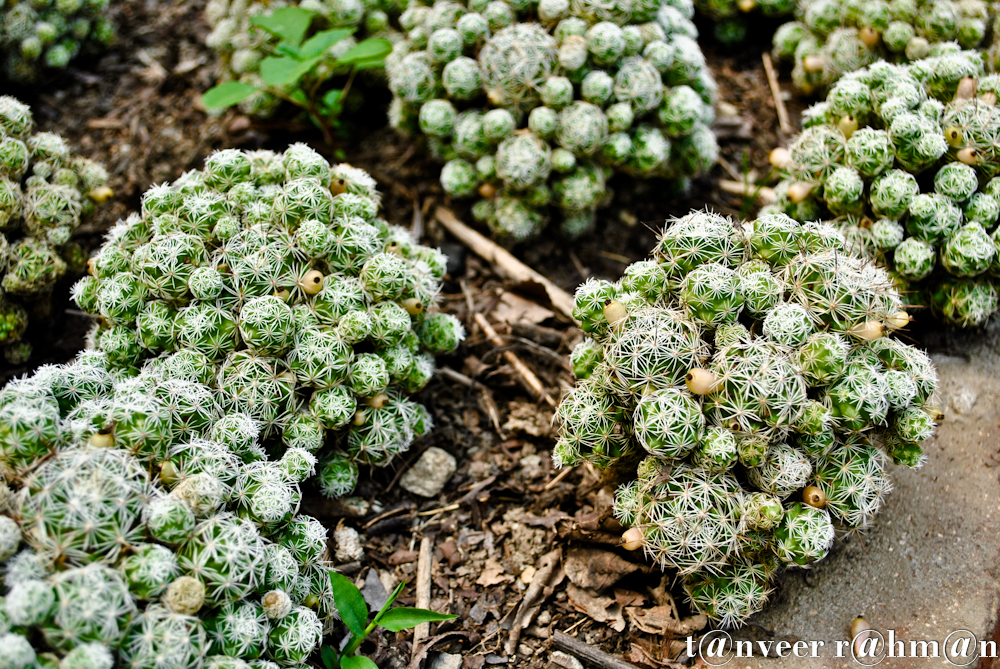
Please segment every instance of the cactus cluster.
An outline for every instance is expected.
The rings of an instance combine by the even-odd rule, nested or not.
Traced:
[[[763,211],[785,213],[800,221],[826,220],[838,226],[858,251],[877,256],[904,288],[919,294],[910,300],[929,307],[942,321],[964,327],[982,325],[1000,306],[1000,233],[996,232],[1000,208],[1000,158],[995,141],[1000,134],[1000,115],[996,106],[1000,75],[984,75],[980,52],[955,52],[898,66],[881,61],[838,81],[826,100],[807,111],[804,130],[787,149],[772,152],[772,161],[784,171],[786,177],[777,187],[778,202]]]
[[[0,394],[0,497],[0,665],[8,669],[111,669],[116,666],[138,669],[164,669],[304,667],[336,616],[329,574],[327,531],[318,520],[298,513],[301,483],[316,466],[316,457],[302,448],[289,449],[279,460],[266,460],[256,421],[247,414],[225,410],[204,385],[163,375],[156,367],[128,377],[101,352],[87,350],[72,364],[43,366],[31,377],[11,382]]]
[[[0,278],[0,343],[10,363],[18,364],[30,357],[30,345],[22,340],[30,315],[46,316],[50,307],[50,296],[57,281],[64,276],[82,273],[85,260],[84,250],[70,238],[83,219],[93,214],[97,204],[109,198],[112,192],[105,185],[109,175],[101,165],[73,153],[65,140],[52,132],[36,132],[30,107],[9,96],[0,96]]]
[[[115,28],[107,17],[109,0],[8,0],[0,10],[0,58],[4,65],[4,72],[9,79],[20,82],[36,81],[44,71],[64,69],[82,50],[90,47],[103,48],[111,44],[115,37]]]
[[[748,34],[748,16],[752,13],[758,13],[767,18],[774,18],[791,16],[796,7],[796,0],[715,0],[694,0],[696,11],[714,21],[714,36],[720,42],[726,45],[735,45],[743,42]]]
[[[936,372],[927,355],[889,335],[909,321],[888,273],[848,250],[846,240],[831,226],[821,223],[800,224],[784,214],[764,215],[752,222],[736,222],[712,213],[696,212],[667,224],[650,259],[631,264],[617,283],[590,278],[577,289],[575,313],[588,337],[570,356],[578,383],[559,405],[560,437],[553,453],[556,466],[569,466],[585,460],[630,479],[617,490],[614,514],[628,528],[623,539],[627,548],[642,549],[663,568],[676,568],[694,607],[725,625],[738,624],[765,605],[776,571],[783,565],[806,566],[828,554],[836,529],[869,526],[889,490],[888,463],[919,467],[924,459],[920,443],[934,432]]]
[[[209,156],[202,171],[189,171],[172,184],[155,185],[142,196],[142,210],[113,226],[104,245],[90,261],[90,272],[72,288],[79,308],[100,318],[90,338],[94,347],[119,374],[160,376],[169,385],[151,401],[143,400],[127,434],[165,448],[171,432],[179,430],[225,443],[244,460],[255,461],[264,455],[255,439],[259,429],[268,452],[293,456],[287,466],[311,471],[312,454],[319,455],[318,486],[331,497],[350,493],[358,479],[358,464],[383,466],[432,427],[428,410],[408,397],[422,388],[434,374],[434,355],[455,349],[465,334],[456,318],[432,310],[447,268],[444,254],[415,242],[409,232],[378,218],[379,195],[372,177],[346,164],[332,165],[308,146],[296,143],[283,152],[224,150]],[[269,489],[271,480],[251,467],[246,487]],[[220,420],[206,410],[214,405],[237,415]],[[246,510],[262,520],[273,509]],[[166,420],[180,411],[179,425]]]
[[[358,0],[281,0],[270,2],[249,2],[245,0],[211,0],[206,4],[205,17],[212,30],[205,43],[220,56],[220,81],[237,81],[253,85],[258,90],[238,103],[244,113],[265,118],[272,116],[281,104],[297,89],[309,91],[332,76],[348,75],[353,65],[339,61],[365,35],[394,36],[389,19],[400,11],[393,0],[362,1]],[[261,78],[261,64],[267,58],[282,54],[290,46],[302,56],[322,55],[320,62],[303,74],[301,79],[290,81],[284,86],[271,86]],[[305,26],[287,26],[285,30],[267,30],[254,21],[286,7],[298,7],[316,14]],[[349,33],[330,44],[298,44],[304,39],[329,30],[342,30]],[[322,49],[316,55],[309,49]],[[296,34],[300,27],[303,33]]]
[[[883,59],[892,62],[909,62],[939,55],[955,48],[965,49],[982,48],[989,40],[994,13],[990,3],[980,0],[872,0],[868,2],[849,0],[800,0],[796,13],[797,20],[780,26],[773,37],[774,57],[793,62],[792,80],[797,88],[808,94],[831,85],[844,75]]]
[[[397,43],[386,65],[393,96],[389,122],[396,128],[425,135],[431,154],[445,163],[440,176],[443,189],[452,197],[479,196],[472,213],[500,237],[517,243],[539,232],[548,219],[550,205],[561,211],[563,233],[577,235],[591,227],[597,207],[608,200],[607,179],[616,170],[637,177],[667,177],[683,185],[689,177],[708,170],[716,161],[718,146],[708,126],[714,118],[715,85],[695,38],[691,5],[685,1],[626,3],[555,0],[521,2],[498,0],[439,0],[431,6],[411,5],[399,18],[407,38]]]

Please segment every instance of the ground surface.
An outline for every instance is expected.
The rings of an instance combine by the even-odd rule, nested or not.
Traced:
[[[442,307],[463,319],[472,336],[457,353],[439,362],[447,369],[422,393],[437,422],[435,432],[392,467],[373,472],[357,491],[362,502],[349,508],[307,493],[303,508],[334,527],[341,521],[367,535],[365,555],[340,567],[361,581],[372,600],[401,580],[408,580],[402,602],[415,602],[422,543],[430,573],[431,607],[459,614],[459,620],[438,626],[414,656],[438,669],[478,669],[492,665],[578,668],[571,659],[554,653],[553,634],[561,630],[639,666],[672,667],[684,644],[665,640],[664,632],[682,638],[705,623],[692,618],[667,577],[617,547],[621,529],[608,515],[613,486],[582,466],[562,476],[551,468],[551,408],[532,399],[497,349],[473,327],[473,313],[485,314],[556,399],[571,379],[564,358],[581,334],[564,319],[512,292],[494,270],[448,236],[431,215],[437,204],[452,206],[460,218],[469,222],[467,203],[448,202],[437,184],[437,169],[418,148],[382,126],[378,97],[370,100],[369,124],[337,147],[344,159],[371,172],[384,188],[384,213],[391,222],[419,229],[426,242],[442,246],[453,260]],[[899,637],[941,639],[961,626],[982,637],[993,632],[998,592],[997,475],[1000,381],[996,330],[963,335],[931,329],[913,335],[934,352],[944,380],[946,419],[924,470],[894,472],[896,488],[875,530],[841,541],[834,553],[812,570],[784,575],[773,607],[743,632],[757,639],[845,639],[852,618],[863,613],[876,629],[894,628]],[[84,154],[105,162],[117,197],[80,233],[93,249],[108,226],[137,207],[143,189],[197,167],[212,150],[223,147],[283,149],[290,141],[307,141],[322,150],[319,134],[300,124],[256,124],[232,112],[210,119],[196,100],[214,82],[211,55],[204,48],[200,1],[134,1],[118,5],[122,36],[114,50],[97,60],[77,62],[68,73],[46,86],[11,91],[34,106],[39,126],[65,134]],[[764,42],[728,54],[707,46],[707,57],[720,87],[722,161],[709,178],[697,179],[684,199],[666,200],[657,184],[613,181],[618,208],[602,211],[596,231],[572,244],[546,237],[515,253],[569,292],[587,276],[618,277],[627,263],[645,257],[665,219],[705,206],[734,215],[751,212],[753,202],[718,190],[713,179],[767,176],[767,151],[789,139],[781,135],[760,57]],[[65,362],[82,346],[89,320],[69,310],[62,287],[52,321],[32,324],[36,358],[20,368],[0,367],[3,380],[45,362]],[[438,498],[424,501],[400,489],[398,477],[430,445],[456,455],[459,468]],[[383,668],[411,665],[411,636],[382,634],[365,648]],[[787,666],[838,666],[846,660],[786,661]],[[790,99],[793,120],[808,101]],[[523,628],[513,643],[510,630]],[[522,605],[526,595],[539,606]]]

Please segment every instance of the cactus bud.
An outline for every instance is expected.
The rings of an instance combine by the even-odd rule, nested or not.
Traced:
[[[696,395],[706,395],[711,393],[717,388],[718,380],[716,374],[709,370],[701,368],[694,368],[689,370],[685,378],[686,384],[689,390]]]
[[[622,548],[629,551],[634,551],[640,549],[644,544],[644,539],[642,531],[638,528],[633,527],[625,531],[622,536]]]

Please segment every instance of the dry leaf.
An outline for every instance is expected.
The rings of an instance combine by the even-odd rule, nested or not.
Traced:
[[[615,598],[622,606],[641,607],[646,603],[647,599],[644,595],[634,591],[619,588],[615,588],[613,592]]]
[[[673,609],[669,606],[657,606],[649,608],[627,607],[625,611],[629,618],[636,627],[643,632],[660,635],[686,636],[704,628],[708,623],[707,616],[700,614],[679,620],[674,616]]]
[[[553,421],[553,413],[542,410],[537,404],[533,403],[512,401],[508,405],[509,414],[503,428],[509,431],[520,431],[536,437],[542,437],[547,435],[551,432]]]
[[[656,668],[663,667],[668,667],[672,669],[680,669],[684,666],[671,659],[671,655],[675,654],[675,642],[665,643],[657,641],[651,643],[643,639],[634,639],[626,659],[632,662]]]
[[[476,582],[480,586],[486,587],[514,581],[514,577],[506,574],[503,566],[494,558],[488,558],[482,572]]]
[[[504,292],[491,315],[497,321],[512,324],[519,322],[525,322],[537,324],[555,316],[554,312],[532,301],[525,299],[514,293]]]
[[[570,602],[576,610],[587,615],[595,621],[608,623],[611,628],[618,632],[624,631],[626,623],[622,614],[622,606],[611,597],[596,596],[589,592],[570,583],[566,591]]]
[[[565,569],[567,576],[571,582],[580,587],[600,591],[613,585],[622,578],[638,570],[639,566],[624,559],[612,552],[588,547],[575,547],[568,551],[565,563]]]

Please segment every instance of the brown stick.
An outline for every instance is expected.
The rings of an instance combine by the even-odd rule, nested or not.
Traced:
[[[602,651],[560,631],[555,631],[552,636],[553,644],[558,648],[602,669],[638,669],[634,665]]]
[[[502,354],[518,375],[524,386],[536,399],[543,401],[554,407],[555,403],[549,395],[539,379],[529,367],[512,351],[506,350]],[[490,342],[496,347],[502,347],[506,344],[481,313],[475,313],[474,318],[476,323]]]
[[[434,543],[431,537],[425,535],[421,540],[417,569],[416,596],[415,607],[429,610],[431,597],[431,580]],[[421,623],[414,628],[412,647],[414,654],[420,645],[420,641],[429,634],[429,623]]]
[[[436,219],[457,238],[474,252],[495,266],[503,276],[513,281],[538,283],[544,288],[554,308],[572,320],[574,301],[573,297],[546,278],[517,259],[509,252],[463,223],[448,208],[438,207],[435,213]]]
[[[767,187],[760,187],[739,181],[723,179],[719,179],[718,184],[720,189],[728,193],[750,197],[754,197],[764,204],[773,204],[777,199],[774,189]]]
[[[775,105],[781,131],[787,136],[794,134],[794,130],[791,124],[789,116],[782,97],[781,90],[771,58],[769,53],[765,52],[762,55],[762,59],[769,85]]]

